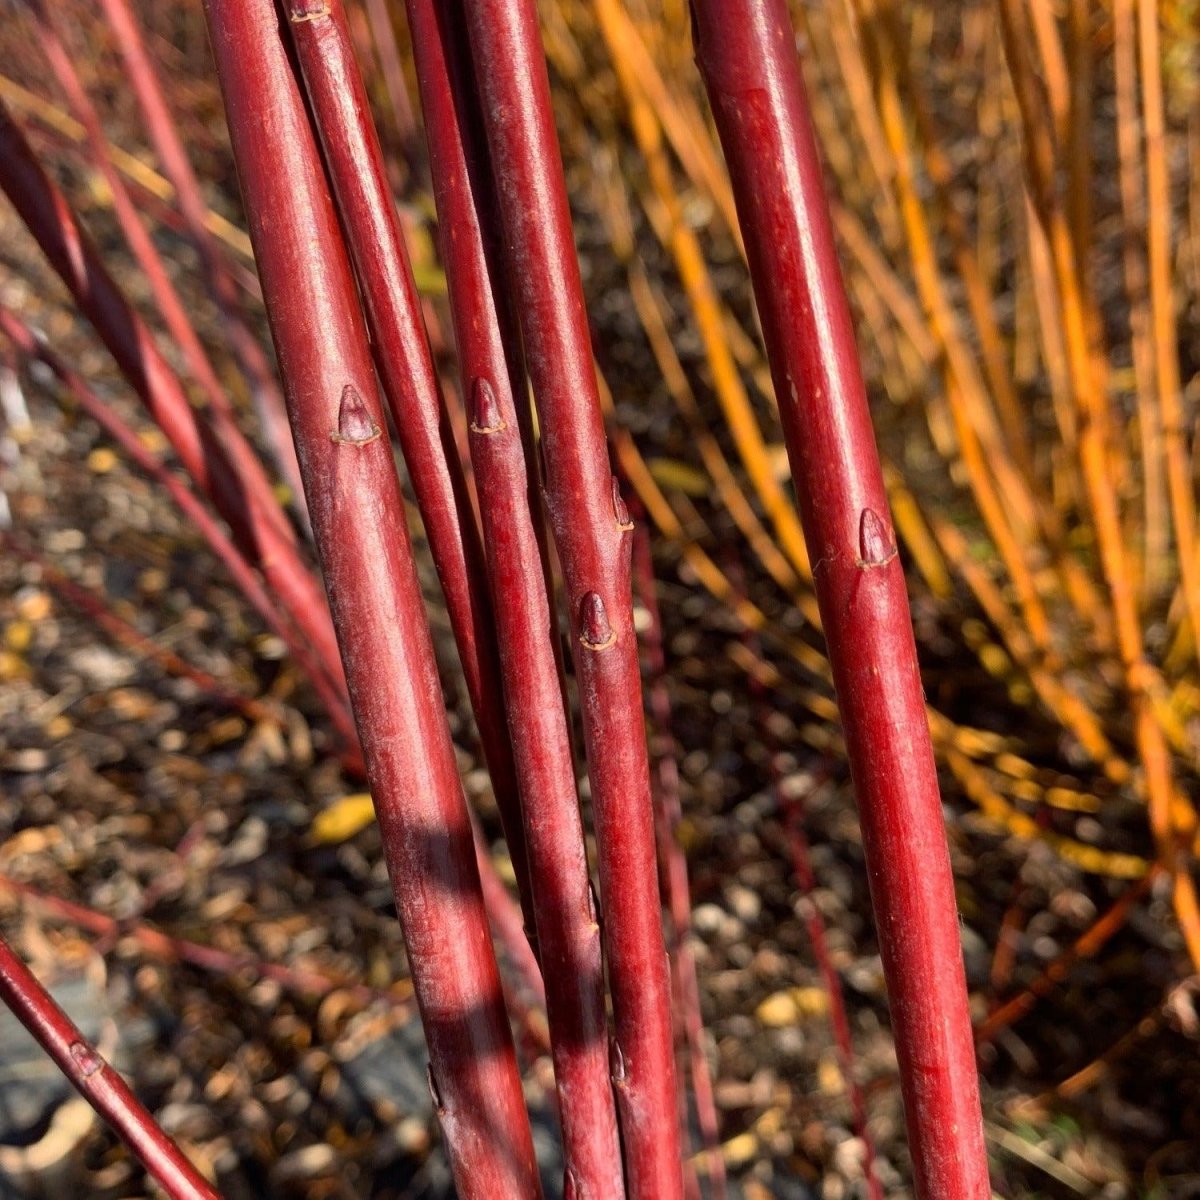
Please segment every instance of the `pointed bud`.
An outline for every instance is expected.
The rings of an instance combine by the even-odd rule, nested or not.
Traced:
[[[340,401],[337,422],[337,431],[330,436],[334,442],[360,446],[373,441],[381,436],[381,430],[374,420],[362,396],[353,385],[349,384],[344,387]]]
[[[444,1105],[431,1064],[427,1064],[427,1084],[430,1096],[436,1113],[440,1115],[444,1110]]]
[[[624,1053],[615,1038],[610,1041],[610,1076],[614,1084],[618,1086],[625,1084],[627,1077],[627,1066]]]
[[[72,1042],[69,1048],[69,1055],[78,1067],[83,1078],[89,1079],[103,1069],[104,1063],[100,1056],[92,1046],[82,1041]]]
[[[859,567],[876,567],[885,565],[897,556],[897,549],[892,531],[886,520],[870,508],[864,508],[860,518],[860,540]]]
[[[604,603],[600,595],[594,591],[586,593],[581,602],[579,612],[580,642],[589,649],[596,650],[604,649],[616,642],[616,637],[609,621]]]
[[[624,530],[633,529],[633,524],[621,492],[621,487],[618,478],[614,475],[611,480],[612,503],[615,518],[618,528]]]
[[[471,391],[470,414],[470,427],[473,432],[483,434],[499,432],[507,427],[502,417],[498,400],[492,386],[486,378],[479,377],[474,380]]]

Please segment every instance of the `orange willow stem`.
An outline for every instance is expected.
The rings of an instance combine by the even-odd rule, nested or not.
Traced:
[[[980,1200],[990,1194],[953,884],[905,587],[892,527],[830,221],[786,0],[693,0],[697,55],[729,167],[814,573],[859,809],[896,1039],[917,1195],[931,1199]]]
[[[0,937],[0,998],[14,1013],[89,1104],[102,1116],[173,1200],[219,1200],[218,1194],[193,1166],[135,1096],[122,1077],[99,1054],[4,939]]]
[[[1050,993],[1056,984],[1064,980],[1078,960],[1095,956],[1106,942],[1124,926],[1131,910],[1148,892],[1164,871],[1160,864],[1152,864],[1146,874],[1118,898],[1070,947],[1051,962],[1024,990],[995,1007],[976,1029],[975,1037],[978,1044],[989,1042],[1000,1032],[1028,1014],[1040,999]]]
[[[1118,647],[1133,710],[1135,739],[1144,769],[1150,827],[1161,855],[1175,857],[1177,839],[1195,831],[1196,813],[1175,789],[1170,754],[1149,693],[1157,683],[1156,672],[1145,659],[1143,639],[1121,526],[1117,483],[1119,472],[1109,401],[1103,389],[1102,372],[1089,338],[1083,285],[1057,187],[1054,149],[1045,125],[1042,97],[1025,54],[1023,9],[1018,0],[1000,0],[1005,54],[1021,114],[1026,164],[1037,219],[1045,232],[1061,300],[1068,370],[1081,412],[1078,446],[1079,462],[1097,536],[1104,576],[1111,595]],[[1176,907],[1182,914],[1192,896],[1187,864],[1179,863],[1176,870]],[[1200,942],[1190,942],[1193,953],[1200,957]]]
[[[1171,256],[1172,218],[1163,97],[1158,5],[1151,0],[1136,0],[1137,22],[1145,136],[1147,187],[1147,241],[1152,329],[1160,419],[1162,425],[1171,516],[1174,524],[1182,593],[1195,644],[1200,654],[1200,562],[1196,542],[1196,499],[1187,447],[1187,425],[1182,398]]]
[[[466,1200],[540,1197],[530,1130],[482,898],[470,824],[447,722],[399,487],[349,263],[308,118],[284,45],[273,0],[206,0],[206,10],[231,136],[318,548],[325,577],[431,1059],[430,1087],[459,1195]]]
[[[1165,452],[1161,410],[1157,389],[1145,250],[1133,233],[1146,224],[1145,194],[1141,174],[1141,126],[1137,97],[1137,39],[1133,0],[1115,0],[1112,6],[1113,56],[1121,208],[1127,235],[1123,238],[1122,261],[1129,312],[1132,357],[1139,426],[1142,473],[1143,511],[1142,585],[1144,603],[1153,606],[1166,586],[1172,583],[1169,556],[1171,531],[1167,485],[1164,469]],[[1188,488],[1189,512],[1192,498]]]
[[[630,559],[632,526],[609,466],[597,384],[534,0],[465,0],[462,8],[470,38],[512,278],[518,298],[529,371],[541,421],[548,513],[563,570],[595,818],[606,947],[616,1030],[611,1060],[626,1155],[626,1181],[631,1197],[676,1200],[683,1193],[670,1008],[670,985],[659,902],[655,842],[637,648],[632,617]],[[446,7],[447,20],[456,18],[457,6]]]

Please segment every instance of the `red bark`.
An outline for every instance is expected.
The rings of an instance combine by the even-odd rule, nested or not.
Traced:
[[[206,224],[207,210],[195,173],[163,91],[159,76],[128,0],[98,0],[120,51],[131,91],[135,97],[153,147],[172,186],[186,232],[196,247],[209,291],[215,301],[231,347],[250,385],[263,434],[287,483],[294,492],[294,505],[307,523],[297,461],[281,393],[265,354],[246,322],[237,284],[222,251]]]
[[[253,570],[226,534],[220,522],[209,511],[201,500],[147,448],[134,430],[107,404],[12,312],[0,304],[0,330],[22,354],[45,364],[68,390],[77,404],[113,439],[137,468],[161,486],[225,567],[241,593],[273,632],[284,641],[299,667],[311,681],[330,718],[345,741],[353,765],[359,766],[357,738],[344,695],[327,679],[323,667],[289,621],[287,615],[280,611]]]
[[[540,500],[521,438],[529,423],[520,421],[513,387],[525,388],[517,354],[507,353],[500,323],[508,307],[501,280],[503,271],[485,230],[494,214],[478,130],[464,38],[449,21],[441,23],[430,0],[410,0],[408,7],[429,144],[463,390],[470,398],[470,443],[495,610],[508,719],[520,782],[538,939],[544,971],[548,1017],[563,1134],[567,1197],[619,1198],[624,1195],[615,1109],[609,1071],[601,939],[593,904],[566,708],[556,653],[557,630],[539,535]]]
[[[677,1020],[687,1054],[697,1121],[704,1150],[703,1158],[712,1200],[726,1200],[728,1189],[713,1082],[706,1054],[700,988],[692,945],[691,899],[687,858],[678,836],[682,813],[678,760],[679,746],[674,735],[663,626],[657,599],[650,537],[644,524],[635,530],[632,562],[635,590],[649,618],[642,637],[649,712],[659,746],[652,748],[658,782],[654,790],[656,829],[666,906],[671,918],[669,932]],[[680,1087],[681,1121],[686,1120],[688,1109],[686,1089]],[[694,1173],[684,1179],[689,1191],[700,1188]],[[642,519],[641,505],[635,506],[638,521]]]
[[[431,1058],[430,1084],[459,1194],[463,1199],[540,1196],[530,1131],[481,894],[471,835],[406,527],[403,506],[350,267],[300,92],[291,71],[272,0],[206,0],[206,10],[238,168],[318,550],[325,577]]]
[[[56,272],[71,291],[74,300],[104,342],[124,376],[161,429],[198,488],[207,495],[230,526],[241,549],[262,570],[267,583],[307,637],[335,683],[341,684],[336,644],[320,587],[302,560],[286,520],[277,504],[265,508],[260,488],[246,489],[240,472],[254,456],[247,446],[245,454],[218,440],[188,400],[182,384],[159,351],[150,330],[130,306],[62,194],[45,173],[6,107],[0,102],[0,184]]]
[[[532,934],[534,919],[518,782],[508,732],[491,600],[482,546],[423,327],[419,301],[361,75],[358,69],[341,0],[288,0],[291,31],[351,257],[360,285],[375,358],[441,585],[511,857],[528,928]]]
[[[2,937],[0,941],[0,999],[10,1008],[89,1104],[102,1116],[172,1200],[220,1200],[217,1191],[203,1178],[141,1104],[120,1075],[99,1054]]]
[[[953,883],[904,580],[888,509],[835,243],[786,0],[692,0],[697,55],[730,171],[808,545],[858,802],[900,1065],[917,1194],[930,1200],[984,1198],[990,1194]]]
[[[591,784],[603,908],[602,928],[608,961],[616,1030],[612,1060],[630,1196],[672,1200],[682,1195],[681,1150],[677,1118],[668,967],[662,927],[637,646],[633,627],[630,579],[631,524],[610,469],[581,287],[534,3],[530,0],[464,0],[465,12],[508,255],[507,265],[518,298],[527,362],[541,423],[548,514],[563,570]]]

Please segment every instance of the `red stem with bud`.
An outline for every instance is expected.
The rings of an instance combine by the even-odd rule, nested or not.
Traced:
[[[107,1122],[172,1200],[220,1200],[218,1195],[141,1104],[119,1073],[101,1056],[4,939],[0,937],[0,1000],[16,1015],[76,1089]]]
[[[445,599],[528,926],[533,929],[533,907],[516,771],[508,731],[492,607],[482,546],[422,322],[420,306],[395,205],[388,188],[385,167],[341,0],[289,0],[287,7],[291,33],[354,267],[360,284],[375,358]]]
[[[547,509],[563,572],[592,796],[603,907],[602,923],[615,1019],[612,1067],[626,1158],[626,1182],[631,1197],[676,1200],[683,1192],[670,1007],[670,986],[659,899],[655,841],[637,647],[632,617],[630,566],[632,525],[611,472],[535,5],[531,0],[464,0],[465,13],[508,256],[506,264],[517,295],[528,368],[541,423]]]
[[[402,499],[350,266],[307,115],[271,0],[205,0],[210,34],[317,546],[320,555],[430,1055],[430,1087],[459,1195],[465,1200],[541,1196],[530,1130],[482,898],[471,833],[407,531]]]
[[[858,803],[899,1062],[917,1194],[927,1200],[985,1200],[990,1190],[953,882],[907,597],[871,422],[786,0],[692,0],[696,52],[730,173],[808,546]]]

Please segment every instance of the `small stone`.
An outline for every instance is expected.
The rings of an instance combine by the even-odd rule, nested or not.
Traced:
[[[836,1060],[830,1057],[823,1057],[818,1064],[817,1076],[818,1086],[822,1094],[831,1097],[841,1096],[846,1090],[845,1080],[841,1070]]]
[[[719,905],[711,903],[706,903],[697,906],[692,915],[693,928],[702,935],[711,936],[717,933],[725,920],[726,915]]]
[[[49,533],[44,540],[45,549],[52,555],[68,554],[83,549],[86,544],[85,535],[78,529],[64,529]]]
[[[739,884],[735,884],[726,889],[726,900],[733,913],[746,925],[751,925],[756,922],[761,914],[762,906],[760,897],[752,890]]]
[[[4,632],[4,640],[9,650],[19,654],[27,650],[32,641],[33,633],[33,627],[30,622],[23,620],[16,620],[7,625]]]
[[[87,462],[88,469],[95,474],[107,474],[114,469],[118,461],[116,454],[109,447],[101,447],[94,450],[88,455]]]
[[[828,1010],[828,998],[824,990],[818,987],[798,987],[775,993],[759,1004],[755,1014],[760,1024],[768,1028],[780,1028],[800,1023],[805,1020],[824,1016]]]
[[[746,1132],[731,1139],[725,1143],[722,1148],[724,1158],[727,1165],[732,1168],[738,1168],[750,1162],[757,1155],[759,1146],[757,1135],[752,1132]]]
[[[60,740],[68,735],[74,727],[69,717],[60,714],[51,719],[46,725],[44,730],[48,738],[55,741]]]
[[[167,589],[168,579],[166,572],[158,568],[148,568],[141,573],[138,579],[138,589],[147,596],[154,596],[159,595]]]
[[[4,764],[5,769],[17,773],[37,773],[46,770],[49,760],[47,753],[43,750],[35,748],[26,748],[11,752],[7,757]]]
[[[289,652],[286,645],[281,638],[272,634],[263,634],[254,641],[255,652],[266,661],[280,661],[287,657]]]
[[[31,588],[22,590],[19,594],[16,606],[16,613],[23,619],[34,624],[46,619],[50,615],[52,608],[51,598],[46,592]]]
[[[0,682],[5,682],[27,678],[32,674],[28,665],[20,656],[9,651],[0,651]]]
[[[407,1154],[415,1156],[422,1155],[428,1151],[431,1143],[430,1132],[425,1122],[415,1117],[408,1117],[401,1120],[395,1128],[395,1137],[397,1145]]]

